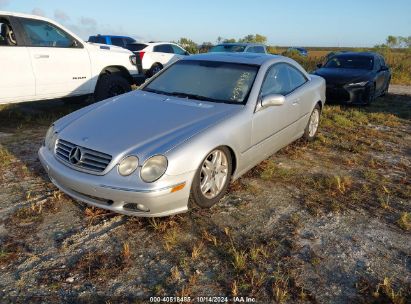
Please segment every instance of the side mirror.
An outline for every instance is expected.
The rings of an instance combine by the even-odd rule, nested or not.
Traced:
[[[322,68],[323,64],[321,63],[319,63],[315,66],[317,66],[317,68]]]
[[[264,107],[276,106],[280,106],[284,104],[285,102],[285,98],[283,95],[275,94],[270,94],[268,95],[263,97],[261,101],[261,105],[264,109]]]
[[[190,53],[186,51],[185,54],[187,56],[191,55],[190,54]]]

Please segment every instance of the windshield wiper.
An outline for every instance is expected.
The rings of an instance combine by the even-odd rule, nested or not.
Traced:
[[[152,89],[148,88],[144,88],[143,91],[145,91],[157,94],[165,95],[169,95],[169,93],[159,90]]]
[[[199,95],[186,93],[182,92],[170,92],[172,93],[168,93],[168,95],[173,96],[184,98],[195,99],[195,100],[208,101],[214,101],[214,99]]]

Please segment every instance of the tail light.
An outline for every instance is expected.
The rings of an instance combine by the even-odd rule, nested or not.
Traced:
[[[139,52],[140,60],[144,60],[143,59],[145,52]]]

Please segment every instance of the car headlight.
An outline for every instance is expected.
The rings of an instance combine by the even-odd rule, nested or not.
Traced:
[[[349,87],[354,86],[366,86],[368,83],[368,81],[364,81],[362,82],[352,83],[348,84]]]
[[[138,165],[138,158],[135,156],[128,156],[122,160],[119,164],[118,167],[118,171],[120,175],[124,176],[128,176],[134,172],[137,169]]]
[[[48,130],[46,134],[45,141],[45,146],[49,149],[47,150],[53,151],[55,146],[55,144],[57,140],[57,133],[54,128],[54,126],[51,126]]]
[[[131,55],[129,58],[132,65],[137,65],[137,60],[136,55]]]
[[[156,155],[146,160],[142,167],[141,172],[140,174],[143,181],[150,183],[155,181],[162,177],[166,170],[168,165],[168,162],[166,157],[162,155]]]

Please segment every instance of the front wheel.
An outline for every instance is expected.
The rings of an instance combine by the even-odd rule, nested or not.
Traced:
[[[194,203],[203,208],[210,208],[222,198],[226,192],[231,179],[232,169],[232,160],[230,152],[227,147],[219,147],[210,152],[203,161],[197,171],[192,184],[191,193],[191,199]]]
[[[320,119],[321,111],[320,105],[318,103],[313,110],[311,114],[307,125],[304,132],[303,138],[308,141],[312,141],[315,137],[317,133]]]
[[[376,87],[374,83],[369,89],[368,95],[366,97],[364,104],[366,105],[370,105],[376,98]]]
[[[127,79],[119,75],[113,74],[103,74],[98,81],[95,91],[94,96],[95,101],[100,101],[112,97],[126,93],[131,91],[131,86]]]

